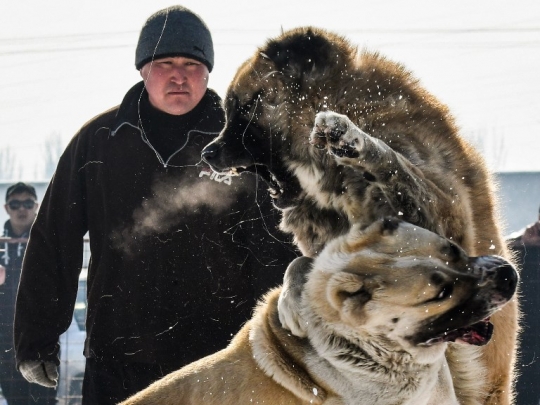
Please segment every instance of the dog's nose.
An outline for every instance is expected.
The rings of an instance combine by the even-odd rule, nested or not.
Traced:
[[[514,267],[510,263],[506,263],[499,266],[493,267],[484,267],[482,273],[479,285],[484,286],[491,284],[496,291],[503,297],[506,299],[510,299],[516,291],[517,285],[519,278],[518,274]]]
[[[210,164],[215,158],[218,152],[219,146],[214,142],[211,143],[204,147],[201,153],[201,157],[205,162]]]
[[[516,289],[519,278],[518,274],[514,267],[508,263],[504,265],[493,269],[497,290],[509,297],[513,295]]]
[[[470,258],[469,267],[471,273],[479,278],[479,284],[484,285],[488,283],[495,284],[496,289],[507,298],[510,298],[515,292],[519,278],[517,271],[510,263],[503,258],[498,256],[482,256]]]

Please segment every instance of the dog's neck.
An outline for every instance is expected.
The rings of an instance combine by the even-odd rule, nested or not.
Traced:
[[[318,335],[319,342],[313,342],[312,333],[308,332],[309,339],[295,337],[287,330],[282,328],[277,313],[277,302],[280,290],[276,290],[267,295],[268,311],[264,311],[264,306],[258,307],[251,322],[250,341],[253,357],[258,365],[268,376],[306,402],[321,405],[338,396],[340,404],[349,405],[458,405],[445,358],[442,354],[438,360],[427,365],[416,363],[412,355],[406,352],[374,345],[368,346],[336,336]],[[326,347],[318,352],[314,347]]]
[[[346,337],[337,333],[332,332],[322,324],[317,325],[317,321],[312,318],[309,322],[313,327],[307,327],[308,336],[314,347],[318,347],[318,355],[328,360],[333,366],[345,373],[356,373],[360,370],[368,369],[370,376],[380,375],[384,383],[399,381],[404,381],[405,377],[411,376],[416,376],[432,372],[432,368],[436,362],[424,363],[417,362],[413,355],[399,346],[388,341],[384,342],[382,336],[366,336],[362,339]],[[439,357],[443,358],[443,348]],[[413,381],[418,378],[412,377]]]
[[[318,370],[317,380],[322,380],[330,386],[331,390],[342,395],[345,404],[360,404],[383,405],[397,404],[406,405],[429,405],[458,404],[454,391],[446,360],[443,354],[434,362],[427,364],[418,364],[412,355],[404,351],[358,341],[354,342],[343,337],[335,335],[312,334],[308,333],[310,340],[315,340],[313,346],[320,349],[307,354],[307,361],[311,370]],[[380,339],[367,339],[366,342],[376,342]]]

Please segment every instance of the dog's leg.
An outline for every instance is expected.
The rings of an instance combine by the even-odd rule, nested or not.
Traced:
[[[518,324],[517,320],[519,316],[517,300],[513,298],[503,309],[492,316],[491,321],[495,327],[493,336],[490,343],[483,348],[482,357],[488,369],[487,377],[489,382],[488,395],[485,405],[510,405],[514,403],[513,398],[513,381],[515,378],[513,371],[515,367],[516,349],[518,344],[516,331],[518,330]]]
[[[352,218],[357,218],[359,214],[366,218],[366,210],[371,211],[374,221],[383,215],[392,215],[430,230],[446,237],[450,237],[462,246],[472,242],[469,232],[471,219],[466,216],[471,213],[465,209],[468,203],[466,191],[460,190],[458,186],[443,190],[439,188],[438,183],[425,177],[422,170],[382,141],[364,132],[344,115],[331,112],[322,112],[317,114],[314,127],[310,137],[310,143],[320,149],[326,148],[336,159],[338,165],[348,166],[359,173],[358,177],[366,180],[372,184],[368,191],[370,193],[369,202],[361,206],[356,201],[366,200],[366,195],[360,196],[354,195],[354,184],[350,187],[344,186],[352,202],[347,208],[350,212],[346,213]]]
[[[284,280],[282,290],[279,297],[278,304],[278,310],[279,318],[283,328],[291,331],[295,336],[302,337],[306,337],[306,332],[304,326],[304,322],[301,317],[300,310],[301,296],[307,275],[311,269],[313,259],[306,257],[299,257],[289,264],[284,276]]]

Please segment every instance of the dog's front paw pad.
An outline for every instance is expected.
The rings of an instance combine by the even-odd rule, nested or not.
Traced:
[[[334,145],[341,145],[346,143],[343,138],[348,131],[348,123],[344,120],[339,117],[334,117],[327,121],[327,127],[325,132],[328,142]]]
[[[342,136],[348,131],[348,119],[344,116],[331,112],[322,112],[317,114],[313,129],[310,135],[310,144],[320,149],[322,149],[326,147],[328,143],[339,143]]]
[[[354,158],[359,156],[358,150],[360,149],[362,139],[358,136],[359,131],[346,116],[332,112],[324,112],[317,114],[313,130],[310,137],[310,143],[319,149],[326,148],[335,156],[340,157]]]

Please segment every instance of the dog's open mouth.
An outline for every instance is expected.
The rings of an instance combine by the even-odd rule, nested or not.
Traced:
[[[253,173],[257,175],[263,179],[268,186],[269,193],[272,198],[279,198],[283,194],[284,190],[282,183],[278,180],[274,174],[270,171],[266,165],[259,164],[255,164],[247,167],[236,167],[230,168],[227,172],[227,174],[234,176],[240,175],[243,172],[248,172]]]
[[[284,208],[294,203],[295,198],[300,194],[300,187],[294,176],[285,169],[284,168],[274,167],[271,170],[267,165],[257,163],[252,165],[229,168],[226,174],[234,175],[238,175],[244,172],[252,173],[257,175],[265,182],[268,187],[268,191],[273,200],[275,205],[279,207]]]
[[[480,346],[487,344],[491,338],[493,331],[493,325],[489,322],[489,318],[469,326],[446,332],[433,338],[431,338],[425,342],[420,344],[422,346],[431,346],[438,343],[447,342],[457,342]]]
[[[267,186],[269,194],[272,199],[275,206],[280,209],[284,209],[295,205],[298,197],[300,196],[302,190],[295,176],[285,168],[274,165],[271,169],[265,164],[259,163],[255,163],[250,165],[231,167],[219,169],[214,166],[210,165],[213,170],[222,174],[227,174],[233,176],[237,176],[245,172],[255,174],[263,180]]]

